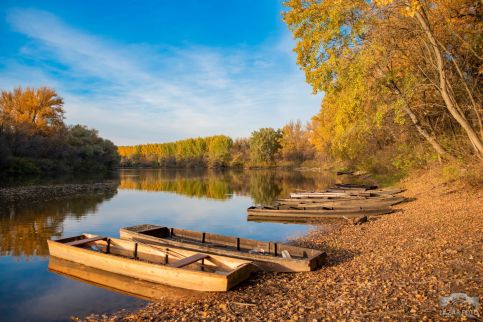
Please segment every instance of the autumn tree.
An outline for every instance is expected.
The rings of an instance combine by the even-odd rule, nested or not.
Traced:
[[[412,109],[415,114],[413,118],[418,118],[417,114],[424,114],[423,122],[427,120],[431,132],[454,132],[454,127],[461,129],[456,131],[464,134],[478,156],[482,156],[481,86],[481,1],[391,1],[376,1],[379,10],[385,18],[379,22],[377,42],[384,47],[390,64],[386,66],[386,70],[396,69],[400,75],[394,73],[390,84],[395,92],[403,97],[406,102],[414,102]],[[434,143],[437,140],[433,136],[429,142],[437,149]],[[399,76],[405,74],[406,81]],[[465,142],[462,137],[456,141]]]
[[[46,134],[51,133],[64,127],[63,118],[64,120],[63,100],[53,89],[46,87],[42,87],[37,89],[17,87],[12,91],[2,91],[0,97],[0,128],[10,127],[25,131],[32,133],[41,133]]]
[[[250,139],[250,153],[251,161],[256,162],[260,162],[273,163],[275,160],[278,152],[281,147],[280,142],[281,136],[281,132],[272,128],[263,128],[259,130],[252,132]]]
[[[97,131],[80,125],[68,126],[64,123],[63,99],[52,89],[44,87],[37,89],[29,88],[23,89],[19,87],[11,91],[1,91],[0,100],[0,176],[41,173],[84,171],[99,171],[112,169],[118,165],[119,159],[116,146],[112,142],[99,137]]]
[[[477,1],[457,0],[420,1],[416,0],[345,1],[327,0],[298,1],[294,0],[285,3],[289,10],[283,15],[296,40],[297,62],[305,73],[307,81],[316,92],[323,91],[325,95],[320,113],[313,118],[311,138],[319,150],[329,151],[337,157],[355,159],[362,155],[371,156],[373,151],[414,141],[411,135],[407,135],[406,129],[421,135],[440,156],[450,158],[465,146],[464,141],[481,156],[481,40],[481,3]]]
[[[281,154],[284,160],[298,162],[302,162],[305,160],[312,159],[314,153],[312,144],[309,142],[308,133],[299,120],[295,122],[292,121],[285,125],[281,130],[282,134],[280,141],[281,149]]]
[[[231,163],[230,161],[231,166],[235,166],[239,167],[244,165],[245,164],[249,163],[250,157],[250,152],[249,139],[247,138],[239,138],[234,140],[231,151]]]

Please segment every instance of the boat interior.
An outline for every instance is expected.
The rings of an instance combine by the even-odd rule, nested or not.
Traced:
[[[214,257],[207,254],[193,252],[171,247],[163,247],[141,243],[138,242],[88,234],[83,234],[78,236],[57,240],[56,242],[93,251],[154,264],[164,265],[168,267],[179,268],[190,270],[209,272],[226,275],[231,272],[243,262],[234,259],[230,259],[224,262],[218,257]]]
[[[242,238],[188,230],[175,228],[171,228],[153,225],[138,225],[140,226],[129,227],[124,229],[140,234],[164,239],[168,244],[170,240],[202,246],[206,246],[221,249],[244,252],[261,255],[297,259],[309,258],[320,253],[319,251],[295,247],[289,245],[272,242],[266,242]]]

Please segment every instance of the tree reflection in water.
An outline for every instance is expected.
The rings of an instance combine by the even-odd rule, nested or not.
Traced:
[[[317,190],[329,186],[334,180],[333,175],[328,173],[289,171],[259,170],[229,170],[191,169],[176,170],[138,169],[121,171],[121,178],[120,189],[169,192],[191,197],[223,200],[231,198],[232,194],[251,196],[255,204],[272,204],[278,197],[287,196],[296,189]]]
[[[101,193],[87,193],[83,196],[69,197],[53,200],[38,202],[34,204],[28,203],[22,203],[3,206],[0,209],[0,256],[48,256],[48,251],[46,239],[59,238],[63,235],[63,222],[67,217],[79,219],[87,214],[96,212],[99,204],[112,198],[117,192],[117,183],[113,183],[113,188]]]

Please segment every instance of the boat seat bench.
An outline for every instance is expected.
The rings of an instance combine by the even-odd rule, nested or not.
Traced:
[[[75,240],[70,242],[64,243],[67,245],[74,246],[78,246],[92,242],[102,240],[107,240],[107,237],[101,236],[97,236],[97,237],[81,239],[79,240]]]
[[[189,265],[198,261],[209,257],[208,255],[204,254],[197,254],[190,256],[177,261],[173,263],[166,265],[168,266],[176,268],[181,268],[185,266]]]

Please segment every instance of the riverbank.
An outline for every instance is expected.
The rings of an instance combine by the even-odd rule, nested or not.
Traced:
[[[116,193],[119,182],[113,180],[100,183],[72,184],[40,185],[12,187],[6,187],[0,188],[0,205],[7,205],[25,201],[31,204],[40,201],[55,200],[70,197],[79,197],[88,194],[111,193]]]
[[[396,206],[400,212],[357,226],[342,222],[317,227],[306,236],[292,242],[297,245],[322,249],[328,253],[329,262],[327,266],[315,272],[292,274],[277,274],[261,273],[234,290],[223,294],[208,294],[200,299],[152,303],[134,313],[125,312],[107,316],[89,316],[88,320],[192,320],[208,319],[227,320],[243,319],[250,320],[292,320],[321,318],[334,319],[370,319],[379,320],[384,318],[401,319],[442,319],[442,309],[439,304],[440,298],[455,293],[465,293],[471,296],[482,296],[481,275],[483,234],[482,205],[483,189],[465,186],[462,182],[443,182],[440,169],[420,173],[401,183],[407,190],[403,195],[416,200]]]

